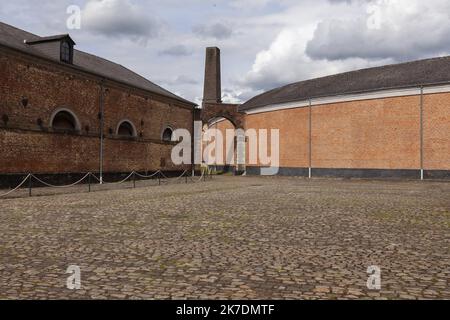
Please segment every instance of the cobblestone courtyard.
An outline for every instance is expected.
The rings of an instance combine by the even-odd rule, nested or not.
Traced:
[[[82,299],[239,299],[315,299],[319,298],[378,299],[450,298],[450,255],[449,251],[450,223],[450,183],[432,182],[416,182],[321,180],[310,181],[298,178],[216,177],[213,181],[191,184],[181,184],[85,193],[76,193],[15,199],[0,199],[0,299],[57,299],[61,298]],[[68,265],[78,265],[81,269],[81,290],[71,291],[66,288]],[[374,264],[381,268],[381,291],[368,290],[366,284],[368,277],[367,268]]]

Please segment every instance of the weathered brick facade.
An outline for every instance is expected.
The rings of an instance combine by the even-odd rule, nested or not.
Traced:
[[[169,126],[173,129],[184,128],[192,131],[193,117],[193,105],[118,82],[103,79],[102,77],[67,66],[0,46],[0,156],[0,174],[37,173],[63,173],[98,172],[100,160],[100,97],[102,84],[104,88],[104,172],[156,171],[160,169],[168,171],[183,171],[186,167],[176,167],[171,163],[170,154],[173,143],[161,141],[163,129]],[[79,120],[80,131],[75,133],[62,133],[54,132],[51,127],[51,115],[59,108],[66,108],[73,112]],[[120,120],[129,120],[136,127],[137,137],[125,138],[116,135],[116,130]]]
[[[293,169],[298,168],[332,169],[412,170],[411,177],[417,176],[421,166],[420,96],[399,97],[325,104],[311,107],[311,159],[309,149],[309,107],[303,107],[246,115],[246,128],[261,129],[280,129],[280,167]],[[434,171],[450,171],[450,93],[423,95],[423,168],[431,177]],[[441,173],[440,177],[448,175]],[[329,170],[330,176],[333,170]]]
[[[240,119],[238,126],[248,130],[267,130],[269,143],[266,147],[271,157],[270,129],[279,129],[279,174],[303,176],[382,177],[431,178],[450,178],[450,76],[445,70],[450,69],[450,56],[395,65],[367,69],[295,83],[271,90],[253,98],[239,106],[215,103],[213,109],[205,98],[203,115],[210,119],[214,114],[232,121],[235,115]],[[207,52],[205,81],[221,82],[217,76],[216,67],[220,62],[220,51],[208,47]],[[249,163],[249,146],[247,142],[246,163],[246,174],[261,174],[262,162]],[[228,121],[219,121],[213,126],[221,131],[224,137],[226,130],[234,126]],[[205,86],[205,97],[214,97],[215,91]],[[226,162],[218,160],[217,167],[227,166]]]

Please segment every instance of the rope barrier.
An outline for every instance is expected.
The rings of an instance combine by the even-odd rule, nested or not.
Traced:
[[[201,176],[197,179],[193,179],[191,176],[190,178],[192,182],[197,183],[201,181],[204,177],[205,171],[202,171],[202,172]]]
[[[189,170],[185,170],[179,177],[176,177],[174,181],[176,181],[182,178],[188,171]],[[160,172],[161,176],[165,179],[173,179],[175,178],[170,178],[167,176],[161,171]]]
[[[140,173],[136,172],[135,173],[137,176],[145,179],[152,178],[157,175],[157,174],[161,172],[159,169],[158,171],[153,174],[148,176],[146,175],[138,174]]]
[[[92,173],[87,173],[85,176],[76,182],[72,184],[68,185],[60,186],[52,185],[36,177],[35,175],[31,174],[32,177],[42,184],[43,184],[48,187],[57,188],[67,188],[72,187],[80,183],[86,179]]]
[[[0,197],[3,197],[8,195],[16,191],[23,185],[24,185],[27,180],[33,175],[29,174],[28,174],[24,180],[16,187],[8,192],[0,195]]]
[[[173,181],[177,181],[181,179],[188,171],[189,170],[185,170],[181,175],[173,180]]]
[[[166,179],[170,179],[161,171],[160,172],[161,176]]]
[[[97,176],[95,174],[91,173],[91,176],[95,178],[99,183],[101,182],[99,178],[97,178]]]
[[[126,178],[118,182],[104,182],[103,180],[103,184],[108,185],[114,185],[121,184],[125,182],[135,174],[134,170],[133,172],[129,174]]]
[[[24,185],[26,181],[30,180],[30,184],[29,188],[31,197],[31,179],[36,179],[36,181],[42,184],[47,187],[54,188],[69,188],[77,185],[84,181],[87,178],[89,178],[89,191],[91,190],[90,185],[91,187],[90,178],[91,176],[95,178],[100,183],[100,179],[94,174],[90,172],[85,175],[79,180],[69,185],[59,186],[48,183],[40,179],[33,174],[28,174],[24,179],[18,186],[11,190],[3,194],[0,194],[0,197],[4,197],[16,191]],[[138,173],[134,171],[129,174],[126,178],[120,181],[116,182],[103,182],[103,184],[108,185],[116,185],[121,184],[125,182],[133,176],[137,176],[146,179],[153,178],[159,174],[160,181],[161,183],[161,177],[169,181],[177,181],[184,177],[186,178],[186,184],[188,178],[195,183],[199,182],[205,178],[205,171],[202,171],[202,175],[197,179],[193,179],[191,175],[184,176],[189,172],[186,170],[179,176],[175,178],[170,178],[164,174],[161,170],[159,170],[151,175],[143,175]],[[208,170],[208,174],[212,174],[210,170]],[[135,183],[135,179],[133,182]]]

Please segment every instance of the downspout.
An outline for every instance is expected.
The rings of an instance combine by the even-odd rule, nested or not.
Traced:
[[[309,163],[308,176],[310,180],[312,177],[312,102],[310,98],[309,100]]]
[[[103,184],[103,172],[104,144],[104,78],[100,83],[100,145],[99,166],[99,176],[100,184]]]
[[[192,122],[191,145],[191,166],[192,176],[195,176],[195,159],[194,161],[195,155],[195,130],[196,112],[196,108],[195,106],[192,110]]]
[[[424,95],[424,89],[422,85],[420,88],[420,178],[423,182],[424,178],[424,126],[423,122],[424,118],[424,109],[423,111],[424,103],[424,98],[423,93]]]

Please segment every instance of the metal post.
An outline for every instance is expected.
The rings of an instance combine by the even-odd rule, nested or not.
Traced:
[[[191,131],[192,129],[191,142],[192,147],[191,150],[191,169],[192,175],[194,175],[195,169],[195,151],[196,147],[195,136],[195,126],[197,109],[193,107],[192,112],[192,122]]]
[[[424,119],[423,106],[424,98],[423,96],[424,90],[422,86],[420,89],[420,178],[423,182],[424,178],[424,146],[423,117]]]
[[[104,115],[104,84],[103,86],[104,80],[101,81],[100,90],[100,153],[99,176],[100,184],[103,184],[103,159],[104,155],[103,151],[104,145]]]
[[[29,197],[33,196],[32,195],[32,175],[30,175],[29,178]]]
[[[136,188],[136,174],[137,173],[133,172],[133,187]]]
[[[88,178],[88,191],[91,192],[91,173],[89,173]]]
[[[309,100],[309,161],[308,176],[310,180],[312,177],[312,103],[310,98]]]
[[[159,172],[158,177],[159,183],[159,187],[161,184],[161,172]]]

